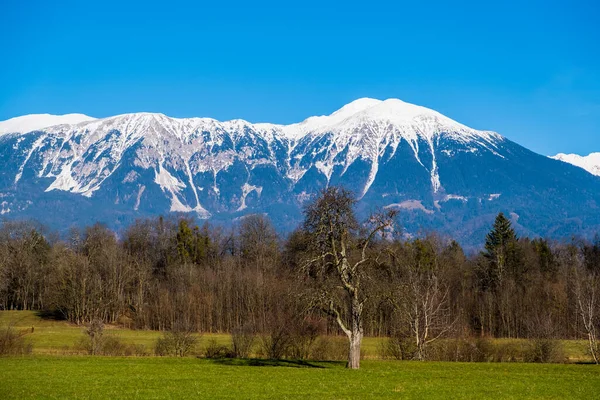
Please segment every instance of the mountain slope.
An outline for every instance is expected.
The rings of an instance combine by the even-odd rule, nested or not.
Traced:
[[[123,227],[136,218],[172,212],[182,212],[223,224],[249,213],[268,213],[281,230],[288,231],[300,223],[302,206],[326,185],[342,185],[352,190],[360,200],[358,207],[362,216],[380,208],[399,208],[405,234],[416,235],[434,229],[457,238],[466,244],[478,244],[498,211],[510,213],[521,233],[567,237],[573,234],[592,235],[600,226],[600,179],[570,165],[535,154],[493,132],[471,129],[435,111],[398,100],[358,99],[328,116],[313,117],[293,125],[254,124],[241,120],[220,122],[209,118],[170,118],[162,114],[138,113],[40,128],[36,131],[0,135],[0,164],[5,172],[0,179],[0,213],[11,218],[34,217],[62,230],[70,225],[103,221],[114,227]]]

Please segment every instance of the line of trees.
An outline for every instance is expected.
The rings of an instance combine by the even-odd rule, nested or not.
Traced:
[[[517,238],[509,220],[499,214],[480,253],[467,255],[457,242],[434,235],[410,240],[396,239],[395,213],[376,214],[363,224],[356,220],[352,195],[338,187],[329,188],[305,209],[305,223],[286,239],[279,236],[265,215],[249,215],[233,230],[205,224],[199,228],[189,219],[162,218],[139,220],[119,236],[101,224],[70,232],[67,239],[59,239],[30,222],[4,221],[0,227],[0,310],[38,310],[53,313],[79,325],[99,320],[139,329],[170,330],[183,325],[197,332],[232,332],[252,326],[253,332],[265,333],[288,329],[319,329],[321,334],[347,334],[349,342],[349,368],[359,367],[362,335],[397,337],[412,341],[416,347],[415,358],[424,359],[431,342],[444,337],[545,338],[587,338],[593,359],[598,362],[598,336],[600,332],[600,240],[557,243],[542,239]]]

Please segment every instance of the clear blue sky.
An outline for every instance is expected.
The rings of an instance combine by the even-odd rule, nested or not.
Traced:
[[[540,153],[600,151],[600,6],[598,1],[496,1],[403,2],[299,1],[295,2],[229,1],[194,2],[168,1],[69,1],[1,0],[0,13],[0,120],[29,113],[62,113],[79,112],[98,117],[137,111],[161,112],[174,117],[207,116],[219,119],[243,118],[253,122],[289,123],[330,112],[359,97],[396,98],[433,108],[471,127],[496,131]]]

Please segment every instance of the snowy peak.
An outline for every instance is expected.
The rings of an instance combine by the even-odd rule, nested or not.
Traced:
[[[582,156],[575,154],[567,154],[561,153],[549,158],[551,158],[568,163],[581,168],[596,176],[600,176],[600,153],[599,152],[595,153],[592,153],[587,156]]]
[[[387,131],[396,130],[406,139],[413,140],[417,137],[422,137],[430,141],[434,135],[443,132],[453,132],[454,136],[467,140],[483,138],[488,141],[499,138],[499,135],[491,132],[474,130],[451,119],[434,110],[395,99],[380,100],[371,98],[360,98],[346,105],[329,115],[310,117],[299,123],[284,125],[264,123],[255,124],[239,119],[221,122],[210,118],[172,118],[160,113],[148,113],[144,112],[119,115],[101,119],[97,119],[81,114],[54,115],[44,114],[34,114],[14,118],[0,122],[0,134],[11,133],[23,133],[53,127],[52,132],[74,130],[63,126],[85,124],[85,130],[92,131],[98,129],[105,131],[115,129],[126,135],[137,132],[148,131],[170,133],[180,138],[184,138],[199,131],[211,131],[218,130],[237,134],[249,130],[264,136],[270,141],[275,134],[281,140],[285,139],[297,142],[308,136],[320,135],[324,133],[342,134],[354,131],[371,131],[364,126],[375,127],[381,132],[383,127]]]
[[[442,133],[452,133],[454,138],[463,141],[467,141],[483,139],[487,142],[494,142],[502,138],[497,133],[472,129],[449,118],[434,110],[395,99],[380,100],[368,98],[361,98],[346,105],[328,116],[311,117],[300,123],[284,126],[284,131],[290,139],[301,140],[304,136],[319,135],[327,133],[352,135],[358,131],[371,132],[375,129],[379,132],[395,132],[407,140],[415,140],[420,137],[426,140],[432,140],[435,135]]]
[[[341,108],[330,115],[330,117],[337,117],[342,119],[364,110],[375,106],[383,102],[377,99],[369,98],[360,98],[349,103]]]
[[[4,121],[0,121],[0,135],[11,133],[26,133],[57,125],[75,125],[84,122],[96,120],[95,118],[82,114],[75,114],[56,115],[46,114],[33,114],[12,118]]]

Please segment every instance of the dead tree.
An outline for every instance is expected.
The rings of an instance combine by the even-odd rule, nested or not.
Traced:
[[[367,275],[367,268],[374,258],[369,250],[373,241],[393,225],[395,212],[373,215],[368,222],[368,230],[360,229],[354,213],[355,200],[349,191],[337,187],[331,187],[322,191],[319,197],[305,209],[305,217],[304,228],[309,240],[310,255],[304,265],[304,270],[315,284],[312,299],[314,305],[319,307],[336,321],[341,330],[345,333],[349,341],[349,347],[347,368],[358,369],[360,365],[360,350],[363,337],[363,311],[367,297],[363,292],[362,281]]]

